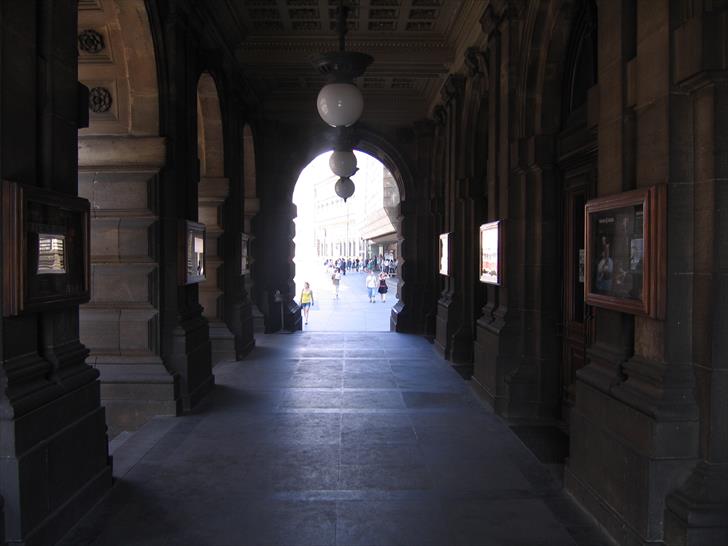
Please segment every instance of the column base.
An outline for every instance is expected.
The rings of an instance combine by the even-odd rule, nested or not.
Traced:
[[[209,320],[209,334],[211,346],[211,365],[214,366],[221,362],[228,362],[236,360],[236,341],[235,337],[228,327],[224,322],[216,320]]]
[[[664,541],[667,546],[695,546],[728,544],[728,464],[711,464],[704,461],[699,463],[683,486],[668,496],[665,514],[665,537]]]
[[[178,389],[175,376],[168,371],[159,358],[149,357],[145,358],[131,357],[107,357],[97,356],[90,359],[100,373],[101,387],[101,400],[106,409],[107,423],[109,439],[113,438],[123,431],[135,431],[156,415],[176,415],[178,403],[176,395]]]

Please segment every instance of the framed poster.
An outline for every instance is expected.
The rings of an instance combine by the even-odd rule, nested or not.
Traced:
[[[180,284],[185,285],[203,282],[206,278],[205,241],[206,233],[204,224],[190,221],[181,222],[179,238],[180,244],[179,252],[180,276]]]
[[[666,233],[666,186],[658,185],[617,195],[590,200],[585,206],[585,299],[588,304],[623,312],[649,316],[655,318],[663,318],[665,305]]]
[[[480,282],[499,285],[501,284],[500,263],[500,241],[501,221],[494,221],[480,226]]]
[[[2,181],[2,193],[3,253],[5,267],[3,273],[3,316],[15,316],[23,313],[87,302],[90,298],[89,231],[89,202],[85,199],[8,181]]]
[[[449,262],[450,240],[450,233],[439,234],[439,273],[442,275],[449,276]]]
[[[241,233],[241,275],[245,275],[250,273],[250,266],[248,258],[249,237],[246,233]]]

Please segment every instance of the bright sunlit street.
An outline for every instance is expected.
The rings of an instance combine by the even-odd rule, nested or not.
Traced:
[[[366,273],[349,272],[341,278],[338,299],[335,297],[333,282],[322,265],[307,272],[309,276],[299,275],[299,277],[310,283],[314,296],[314,302],[309,315],[309,322],[303,326],[303,331],[389,331],[391,308],[397,301],[396,296],[398,279],[392,277],[387,279],[388,291],[386,301],[382,303],[380,294],[376,294],[376,302],[370,304],[365,284]],[[300,302],[300,289],[295,300]]]

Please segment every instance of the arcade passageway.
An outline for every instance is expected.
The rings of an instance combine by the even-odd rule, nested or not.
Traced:
[[[516,437],[504,423],[476,398],[468,385],[420,336],[383,333],[312,333],[263,336],[245,364],[229,363],[216,366],[216,390],[195,413],[181,418],[156,418],[135,434],[112,444],[117,484],[112,493],[61,542],[61,546],[173,546],[336,545],[357,546],[608,546],[594,524],[562,491],[559,481]]]
[[[0,0],[0,543],[16,546],[86,545],[404,544],[691,546],[728,546],[728,0]],[[345,276],[338,301],[322,268],[325,259],[374,257],[397,262],[385,303],[369,303],[362,273]],[[301,173],[319,157],[327,158],[308,210],[293,199]],[[310,281],[318,301],[305,325],[298,304],[302,281]],[[368,184],[364,159],[377,160],[377,185]],[[367,213],[349,215],[358,199]],[[313,220],[307,236],[298,221]]]

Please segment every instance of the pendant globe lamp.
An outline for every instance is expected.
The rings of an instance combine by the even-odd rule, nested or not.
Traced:
[[[340,0],[337,21],[337,28],[339,36],[339,51],[323,53],[314,61],[319,72],[325,76],[327,83],[320,91],[317,98],[317,108],[320,116],[327,124],[333,127],[348,127],[357,122],[362,113],[364,104],[361,92],[353,82],[354,78],[361,76],[369,65],[373,62],[373,58],[366,54],[355,52],[345,51],[345,37],[348,30],[346,22],[349,8]]]
[[[353,151],[349,150],[335,150],[329,158],[329,165],[332,172],[339,177],[351,177],[358,170],[356,157]]]
[[[337,181],[335,185],[335,193],[345,201],[353,195],[355,190],[355,186],[351,178],[347,177],[340,177]]]

